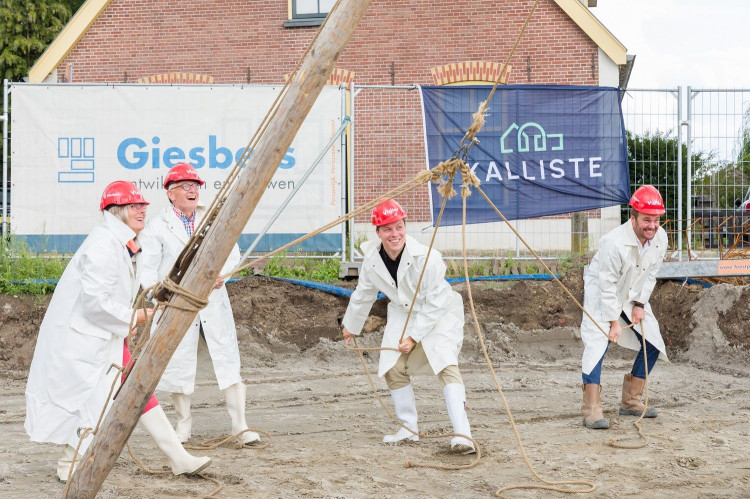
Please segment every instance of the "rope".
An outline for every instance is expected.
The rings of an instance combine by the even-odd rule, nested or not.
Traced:
[[[506,72],[510,60],[515,52],[530,21],[534,12],[539,4],[539,0],[536,0],[532,7],[512,48],[508,55],[502,68],[486,100],[480,103],[478,110],[473,116],[473,122],[463,139],[461,140],[461,144],[464,154],[479,141],[474,138],[484,125],[485,121],[486,111],[493,97],[498,86]]]
[[[538,489],[554,491],[570,494],[590,493],[596,490],[596,486],[591,482],[579,480],[571,480],[553,481],[545,479],[535,471],[528,458],[508,403],[504,395],[488,354],[484,340],[479,324],[474,305],[469,278],[466,248],[466,199],[468,195],[468,187],[464,186],[462,190],[462,256],[465,279],[473,323],[481,346],[483,355],[496,387],[504,406],[516,438],[519,449],[526,465],[530,472],[539,480],[548,485],[530,484],[522,484],[503,487],[494,492],[497,497],[504,497],[501,492],[517,489]],[[589,488],[581,490],[560,488],[555,485],[584,485]]]
[[[167,475],[171,473],[170,471],[162,470],[152,470],[134,454],[128,442],[125,443],[130,456],[143,472],[154,475]],[[218,486],[208,494],[203,496],[205,498],[211,498],[216,497],[216,494],[222,490],[224,486],[222,482],[212,477],[207,476],[202,473],[194,475],[212,482]]]
[[[645,335],[645,330],[643,326],[643,321],[641,321],[641,336],[645,371],[644,390],[644,408],[640,416],[633,424],[637,430],[639,437],[644,441],[639,444],[624,444],[612,439],[609,443],[609,445],[616,448],[629,449],[636,449],[646,447],[649,441],[639,424],[644,417],[648,409],[648,362]],[[633,323],[629,326],[632,327]]]
[[[207,211],[206,215],[202,218],[188,242],[176,261],[175,265],[170,273],[170,277],[181,278],[183,273],[200,247],[206,235],[208,229],[213,223],[230,190],[234,188],[235,182],[258,143],[265,133],[273,119],[277,115],[282,97],[286,94],[291,83],[295,78],[303,62],[313,47],[334,11],[339,7],[341,0],[337,0],[326,17],[303,54],[299,59],[295,67],[258,127],[250,141],[229,173],[226,180],[217,193]]]
[[[241,434],[252,431],[263,434],[268,438],[268,442],[262,445],[257,445],[247,446],[240,440],[237,441],[233,447],[236,449],[241,449],[246,447],[251,448],[254,450],[261,450],[270,446],[272,442],[272,438],[270,434],[260,429],[251,429],[249,428],[239,432],[235,435],[215,437],[205,440],[201,444],[195,445],[183,445],[184,448],[192,450],[199,450],[203,451],[215,449],[229,442],[238,439]]]
[[[440,177],[431,170],[426,170],[419,173],[413,178],[376,198],[373,199],[347,214],[342,216],[327,224],[278,248],[275,250],[238,267],[218,277],[221,279],[226,279],[246,269],[255,265],[259,262],[272,257],[304,241],[351,219],[370,210],[379,204],[385,199],[394,198],[411,191],[430,181]]]
[[[118,377],[115,375],[106,400],[104,406],[101,411],[94,429],[93,430],[89,427],[83,427],[78,429],[79,440],[75,450],[73,458],[66,482],[66,486],[64,490],[63,499],[66,499],[68,494],[75,465],[78,460],[77,456],[83,441],[91,434],[96,434],[106,411],[107,405],[116,385]],[[112,363],[104,375],[108,375],[112,368],[114,368],[122,374],[124,368],[119,365]]]

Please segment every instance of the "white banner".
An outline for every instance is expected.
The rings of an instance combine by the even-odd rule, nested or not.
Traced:
[[[168,202],[162,185],[169,168],[180,162],[191,163],[205,182],[200,192],[200,202],[209,205],[270,107],[281,87],[259,86],[207,86],[127,85],[117,86],[35,85],[13,84],[11,128],[12,231],[26,238],[35,250],[73,252],[93,227],[101,222],[99,201],[104,188],[114,180],[128,180],[136,184],[150,203],[148,216],[155,216]],[[326,87],[305,120],[240,238],[241,247],[246,247],[297,185],[303,175],[333,136],[341,124],[341,93],[336,87]],[[272,249],[341,215],[341,143],[337,140],[256,249]],[[331,230],[303,248],[313,251],[334,251],[341,248],[341,227]]]

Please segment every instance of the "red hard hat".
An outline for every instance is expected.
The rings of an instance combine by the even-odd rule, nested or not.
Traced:
[[[406,213],[398,202],[392,199],[390,199],[376,206],[372,212],[372,224],[377,227],[389,224],[406,218]]]
[[[166,177],[165,177],[163,186],[166,189],[169,183],[185,180],[192,180],[198,182],[201,187],[204,183],[198,175],[194,167],[186,163],[179,163],[172,167]]]
[[[110,183],[105,189],[102,195],[100,203],[100,211],[112,205],[145,204],[149,204],[142,195],[136,185],[130,182],[121,180]]]
[[[634,192],[630,200],[629,205],[638,212],[650,215],[661,215],[665,213],[664,203],[661,195],[657,189],[652,185],[643,185]]]

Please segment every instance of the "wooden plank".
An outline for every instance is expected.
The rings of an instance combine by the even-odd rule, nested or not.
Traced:
[[[209,229],[205,240],[190,263],[181,281],[183,288],[203,298],[208,296],[221,268],[274,174],[304,119],[314,103],[371,0],[349,0],[340,2],[339,7],[334,11],[303,62],[297,75],[280,103],[277,114],[258,143],[253,154],[215,221]],[[137,422],[150,395],[154,390],[168,362],[197,313],[168,308],[119,393],[71,480],[68,496],[74,498],[94,498],[117,459]],[[178,295],[171,298],[170,303],[180,306],[189,305],[184,298]]]

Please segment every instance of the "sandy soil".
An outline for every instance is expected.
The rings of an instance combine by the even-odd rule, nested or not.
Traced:
[[[629,370],[635,352],[613,347],[605,360],[603,379],[603,408],[613,427],[608,431],[584,430],[580,416],[580,356],[583,348],[576,332],[581,313],[553,283],[506,282],[472,285],[472,291],[491,357],[533,466],[544,478],[592,480],[598,487],[594,497],[625,497],[643,493],[656,497],[750,497],[750,342],[747,328],[750,323],[750,288],[722,285],[707,289],[670,282],[659,284],[652,299],[673,363],[659,363],[650,379],[650,404],[660,409],[660,417],[641,424],[651,443],[644,449],[624,450],[609,447],[609,439],[634,437],[633,418],[617,416],[622,375]],[[224,483],[220,497],[373,497],[490,497],[498,487],[534,481],[525,466],[467,315],[461,368],[467,388],[469,418],[484,455],[476,468],[458,471],[404,468],[405,460],[458,465],[471,459],[447,454],[448,440],[426,440],[399,446],[383,446],[382,435],[397,429],[376,402],[356,354],[343,349],[337,322],[346,307],[346,299],[255,276],[230,285],[243,358],[243,377],[248,386],[248,423],[273,434],[273,445],[263,451],[222,448],[208,452],[215,462],[206,473]],[[54,480],[54,468],[60,449],[53,445],[30,443],[23,429],[25,377],[47,298],[1,296],[0,301],[0,423],[4,432],[0,455],[0,497],[60,497],[64,487]],[[201,497],[215,486],[199,478],[145,475],[124,452],[99,493],[99,497]],[[209,369],[202,369],[193,403],[194,443],[229,431],[229,419]],[[432,434],[451,430],[438,380],[430,376],[414,378],[421,430]],[[130,440],[135,452],[154,469],[167,465],[143,430],[138,427]],[[374,309],[363,342],[366,347],[379,345],[386,307],[379,303]],[[578,299],[582,293],[580,275],[570,275],[564,280]],[[508,497],[563,496],[539,491],[510,491]],[[376,379],[377,391],[389,401],[384,380]],[[160,398],[170,418],[174,412],[168,395]],[[377,355],[368,355],[368,370],[375,372]]]

